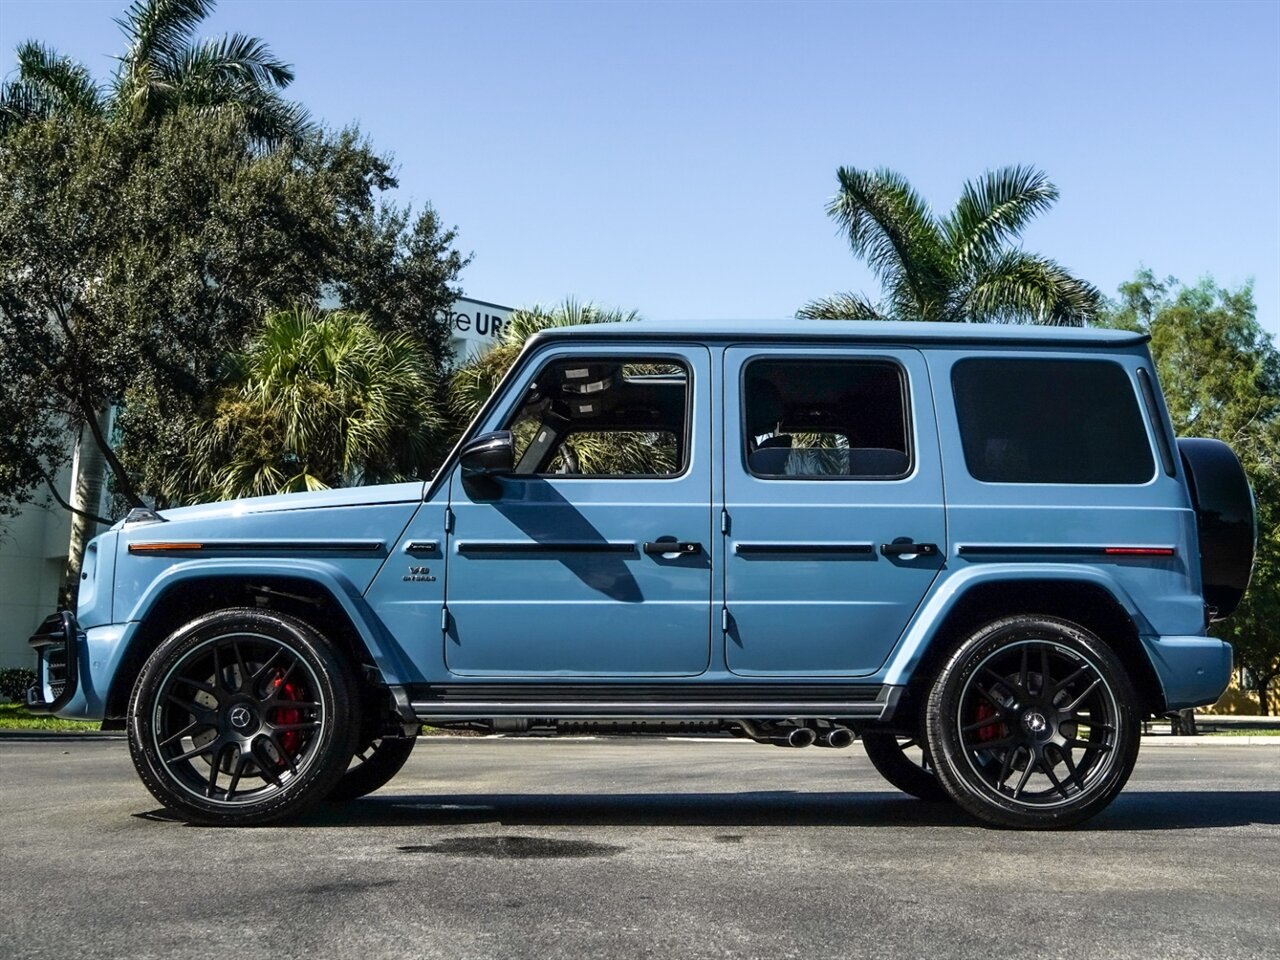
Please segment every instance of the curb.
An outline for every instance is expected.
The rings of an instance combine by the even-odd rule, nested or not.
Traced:
[[[1150,747],[1192,747],[1213,745],[1234,746],[1269,746],[1280,747],[1280,736],[1268,735],[1216,736],[1209,733],[1195,736],[1148,735],[1141,738],[1141,745],[1143,749]]]
[[[56,741],[77,742],[126,740],[127,736],[124,732],[112,731],[69,731],[26,729],[0,730],[0,742],[39,742]]]
[[[1219,736],[1208,734],[1193,736],[1178,736],[1152,734],[1141,737],[1142,747],[1265,746],[1280,747],[1280,736],[1269,735]],[[0,742],[69,742],[124,741],[128,735],[121,731],[0,730]],[[459,737],[455,739],[471,739],[550,742],[587,742],[614,738],[602,736],[523,737],[506,734],[498,734],[479,737]],[[736,744],[751,744],[751,740],[740,738],[698,737],[667,737],[650,738],[670,742],[690,742]],[[427,739],[449,740],[454,738],[445,736]],[[615,739],[631,739],[629,736]]]

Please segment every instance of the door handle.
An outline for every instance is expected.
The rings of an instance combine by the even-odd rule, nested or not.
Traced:
[[[646,555],[654,555],[679,554],[686,556],[698,555],[702,550],[702,546],[699,542],[677,541],[673,539],[669,540],[648,541],[643,543],[643,550]]]
[[[909,555],[932,556],[938,554],[938,546],[934,543],[918,543],[905,538],[900,538],[891,543],[881,543],[880,548],[881,554],[887,557],[905,556]]]

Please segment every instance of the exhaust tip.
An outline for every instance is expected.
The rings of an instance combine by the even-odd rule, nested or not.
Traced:
[[[825,737],[825,744],[833,748],[843,749],[852,745],[855,739],[855,735],[852,730],[842,727],[831,730]]]
[[[807,747],[811,745],[815,742],[816,736],[815,732],[810,728],[806,727],[798,727],[788,733],[786,740],[787,745],[793,747]]]

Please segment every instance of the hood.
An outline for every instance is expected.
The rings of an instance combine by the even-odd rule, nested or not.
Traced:
[[[163,510],[158,513],[165,521],[187,521],[332,507],[346,507],[420,501],[425,491],[424,480],[403,483],[333,489],[239,499]],[[124,525],[122,521],[115,526]]]

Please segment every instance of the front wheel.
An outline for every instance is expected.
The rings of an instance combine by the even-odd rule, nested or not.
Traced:
[[[1098,637],[1078,625],[1050,617],[1019,616],[1002,619],[980,628],[961,644],[939,674],[926,704],[926,736],[939,781],[959,805],[980,819],[998,826],[1038,829],[1072,826],[1100,812],[1119,793],[1132,771],[1139,749],[1140,727],[1133,688],[1119,659]]]
[[[255,825],[294,815],[327,795],[347,770],[359,732],[354,684],[340,656],[312,626],[300,620],[262,609],[230,609],[203,616],[182,627],[159,646],[144,665],[131,696],[128,725],[130,752],[143,782],[159,801],[187,820],[220,825]]]
[[[345,801],[357,799],[378,790],[394,778],[408,760],[416,742],[416,738],[399,737],[395,738],[378,736],[357,750],[347,771],[326,798],[332,801]]]

